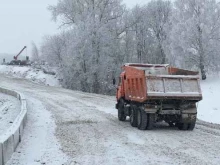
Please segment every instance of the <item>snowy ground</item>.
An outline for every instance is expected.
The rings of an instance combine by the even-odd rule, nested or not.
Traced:
[[[205,81],[201,81],[201,85],[202,89],[203,99],[202,101],[198,103],[198,118],[205,121],[213,123],[217,123],[220,124],[220,77],[212,77],[210,78],[209,78]]]
[[[198,121],[194,131],[181,131],[163,124],[158,124],[154,130],[150,131],[141,131],[136,128],[131,127],[129,122],[119,122],[117,118],[117,113],[115,109],[115,98],[107,96],[78,92],[54,87],[50,87],[34,84],[28,81],[20,79],[7,77],[0,75],[0,85],[23,93],[27,97],[29,111],[28,114],[28,123],[25,129],[24,140],[22,141],[8,165],[16,164],[17,165],[38,165],[42,164],[51,165],[59,165],[63,164],[67,165],[84,164],[109,164],[113,165],[130,164],[143,165],[141,164],[157,165],[155,164],[170,165],[182,164],[184,165],[193,164],[206,165],[204,164],[214,165],[218,165],[220,161],[219,153],[220,147],[220,125],[206,123],[202,121]]]
[[[17,98],[1,93],[0,94],[0,137],[13,123],[13,122],[19,113],[21,109],[19,100]]]
[[[50,75],[46,74],[40,69],[35,69],[31,67],[23,66],[14,66],[0,65],[0,73],[1,73],[13,76],[20,78],[24,78],[32,81],[37,83],[52,86],[60,86],[59,83],[59,81],[56,75]]]

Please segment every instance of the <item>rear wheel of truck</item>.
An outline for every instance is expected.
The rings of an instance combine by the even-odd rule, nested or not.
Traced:
[[[149,114],[147,115],[148,117],[148,121],[147,128],[148,130],[152,130],[154,126],[155,120],[155,114]]]
[[[188,129],[188,130],[192,130],[191,131],[195,128],[196,120],[193,121],[192,120],[190,124],[189,122]]]
[[[177,127],[179,128],[177,129],[184,130],[191,130],[191,131],[195,128],[196,120],[193,121],[189,122],[191,123],[178,123]]]
[[[119,121],[125,121],[126,120],[126,116],[124,112],[124,101],[122,100],[119,101],[118,112],[118,117]]]
[[[147,114],[142,108],[138,108],[137,111],[137,126],[139,130],[146,130],[148,125],[148,118]]]
[[[194,118],[190,120],[192,121],[185,123],[178,123],[177,126],[180,130],[187,130],[191,131],[195,128],[197,115],[194,115]]]
[[[133,105],[131,107],[130,119],[130,123],[132,127],[137,127],[137,107]]]
[[[188,128],[188,123],[178,123],[177,126],[179,130],[187,130]]]

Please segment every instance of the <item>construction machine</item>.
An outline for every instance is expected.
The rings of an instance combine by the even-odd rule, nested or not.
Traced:
[[[15,56],[14,55],[14,60],[13,60],[8,64],[11,65],[28,65],[29,58],[27,55],[26,60],[18,60],[18,58],[23,51],[28,47],[26,46],[24,46],[20,52]]]

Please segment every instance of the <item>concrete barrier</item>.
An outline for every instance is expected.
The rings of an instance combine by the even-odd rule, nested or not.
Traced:
[[[11,127],[7,130],[5,134],[1,135],[0,136],[0,165],[5,165],[7,162],[9,160],[16,149],[19,143],[20,141],[21,143],[23,132],[24,126],[26,125],[27,119],[27,110],[26,101],[25,97],[21,94],[12,90],[7,89],[0,87],[0,92],[6,94],[10,95],[19,99],[21,103],[21,110],[19,114],[16,118]]]
[[[3,150],[1,142],[0,145],[0,165],[3,165]]]

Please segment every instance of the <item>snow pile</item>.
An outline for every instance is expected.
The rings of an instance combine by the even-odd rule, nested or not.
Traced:
[[[207,80],[203,81],[201,81],[201,85],[202,89],[203,99],[202,101],[198,103],[198,118],[205,121],[213,123],[217,123],[220,124],[220,85],[220,76],[218,79],[217,77],[215,78],[211,77],[213,78],[208,78]]]
[[[1,93],[0,94],[0,137],[13,123],[13,122],[19,113],[21,108],[20,107],[20,103],[18,99],[14,97]]]
[[[50,86],[60,86],[59,80],[58,79],[56,75],[52,75],[46,74],[40,69],[34,68],[27,66],[14,66],[0,65],[0,73],[15,76],[13,77],[24,78],[40,84],[44,84]]]

